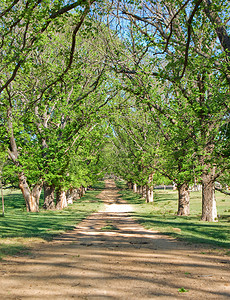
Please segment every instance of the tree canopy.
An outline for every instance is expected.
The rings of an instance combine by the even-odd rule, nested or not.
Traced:
[[[2,180],[5,185],[19,186],[23,194],[28,211],[38,211],[41,191],[44,187],[45,198],[44,209],[64,208],[75,189],[82,190],[103,175],[113,173],[120,176],[131,184],[141,188],[146,200],[153,202],[153,186],[168,181],[178,187],[178,215],[189,215],[189,191],[194,184],[202,184],[202,221],[217,221],[217,212],[215,198],[215,183],[217,179],[225,186],[229,181],[229,106],[230,68],[229,63],[230,43],[229,20],[229,1],[223,0],[216,3],[209,0],[165,1],[114,1],[110,2],[88,1],[2,1],[0,13],[1,57],[0,84],[0,102],[2,107],[0,117],[1,157],[8,157],[2,169]],[[54,192],[57,198],[54,204]]]

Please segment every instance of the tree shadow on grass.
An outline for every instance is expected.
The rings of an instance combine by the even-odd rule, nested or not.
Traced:
[[[118,197],[121,198],[126,201],[130,204],[132,205],[133,204],[141,204],[145,203],[144,199],[138,194],[131,194],[130,191],[126,190],[128,191],[123,190],[121,191],[119,191],[120,196]]]
[[[196,217],[188,217],[166,216],[150,214],[142,214],[134,213],[133,216],[136,220],[146,228],[151,229],[149,228],[162,230],[162,233],[165,234],[170,235],[179,239],[194,243],[204,243],[222,247],[226,248],[230,247],[229,236],[230,238],[230,229],[229,224],[208,223],[198,222]]]
[[[29,254],[29,250],[26,246],[14,244],[1,244],[0,242],[0,261],[3,257],[4,256],[9,255],[22,254],[26,255]]]
[[[100,191],[100,189],[103,189],[104,183],[102,182],[97,185],[95,190],[90,191],[83,197],[67,207],[68,208],[58,211],[46,211],[41,208],[39,213],[30,213],[26,212],[26,207],[24,199],[20,192],[20,191],[5,196],[5,216],[0,219],[0,238],[11,238],[22,237],[26,238],[31,237],[37,237],[46,240],[52,240],[56,236],[66,231],[73,230],[77,224],[93,212],[97,210],[102,201],[96,197]]]

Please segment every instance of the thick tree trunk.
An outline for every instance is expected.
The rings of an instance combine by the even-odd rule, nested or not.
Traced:
[[[44,201],[43,208],[47,210],[50,210],[55,209],[54,196],[55,186],[53,185],[44,184],[43,186],[44,190]]]
[[[148,178],[148,185],[146,187],[147,191],[146,200],[147,203],[155,201],[154,200],[154,196],[152,183],[153,181],[153,173],[151,173]]]
[[[72,191],[73,202],[74,201],[75,201],[80,198],[79,194],[79,190],[77,188],[73,188]]]
[[[148,187],[147,185],[147,187],[146,202],[149,203],[150,202],[154,202],[154,198],[153,187],[152,186]]]
[[[81,198],[79,197],[82,196],[83,196],[84,192],[83,192],[81,187],[80,189],[74,188],[70,188],[66,193],[67,204],[73,204],[73,200],[74,201]]]
[[[142,198],[145,198],[146,199],[147,192],[147,188],[146,185],[143,185],[142,188]]]
[[[149,188],[148,186],[147,195],[147,202],[153,202],[153,188],[151,185]]]
[[[188,216],[190,213],[190,202],[189,187],[187,183],[184,183],[180,185],[177,185],[178,191],[178,208],[177,215],[180,216]]]
[[[201,179],[202,177],[202,215],[201,219],[204,221],[212,222],[217,221],[217,213],[215,195],[215,186],[212,174],[203,173]]]
[[[141,186],[137,186],[137,193],[140,194],[141,194]]]
[[[83,197],[84,193],[83,192],[83,186],[81,186],[78,190],[79,198]]]
[[[0,178],[1,191],[2,205],[2,214],[3,218],[5,214],[4,203],[4,197],[3,193],[2,180],[2,174]]]
[[[73,204],[73,190],[71,187],[66,193],[67,204]]]
[[[60,210],[66,207],[67,207],[67,205],[66,192],[62,190],[60,190],[57,192],[56,199],[56,209]]]
[[[19,182],[19,186],[21,190],[26,203],[26,207],[28,212],[38,212],[39,210],[39,201],[42,188],[42,184],[41,183],[37,183],[32,190],[32,192],[27,182],[27,178],[23,172],[18,173]],[[14,136],[13,119],[11,106],[10,105],[7,109],[7,129],[10,145],[8,152],[9,156],[15,165],[15,166],[19,167],[20,165],[18,161],[19,154],[17,149],[16,140]]]
[[[36,184],[31,191],[28,185],[26,176],[21,172],[18,177],[19,177],[19,186],[21,190],[26,203],[26,207],[28,212],[38,212],[39,210],[39,201],[42,188],[42,184],[40,183]]]
[[[136,193],[137,193],[137,184],[135,182],[133,185],[133,192]]]
[[[85,194],[85,189],[82,185],[82,196],[86,195]]]

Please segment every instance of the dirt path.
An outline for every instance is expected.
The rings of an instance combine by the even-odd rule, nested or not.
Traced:
[[[118,199],[117,189],[112,181],[107,181],[106,188],[99,196],[105,201],[105,210],[94,214],[85,220],[73,231],[68,233],[48,244],[40,246],[28,257],[10,257],[1,262],[0,279],[0,299],[79,299],[127,299],[131,300],[136,299],[144,300],[149,299],[230,299],[230,257],[221,257],[213,253],[204,254],[200,248],[192,247],[152,231],[146,230],[131,219],[128,213],[133,209],[129,205]],[[177,290],[183,287],[189,291],[181,294]]]

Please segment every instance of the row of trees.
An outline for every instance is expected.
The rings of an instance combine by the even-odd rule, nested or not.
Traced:
[[[213,221],[217,219],[217,212],[215,198],[215,181],[229,171],[229,55],[230,51],[229,16],[229,1],[221,1],[217,4],[210,1],[155,1],[148,3],[141,1],[133,2],[121,1],[114,11],[114,16],[118,17],[119,24],[126,24],[123,36],[130,37],[125,41],[127,49],[117,48],[110,56],[116,73],[121,75],[122,87],[128,97],[135,99],[135,108],[131,108],[131,112],[136,116],[134,121],[127,121],[127,117],[123,117],[122,130],[118,125],[115,130],[120,141],[118,148],[123,148],[122,159],[134,165],[138,164],[137,169],[146,170],[145,182],[148,183],[156,171],[168,177],[177,184],[179,195],[178,215],[189,214],[189,185],[194,179],[202,184],[202,221]],[[149,111],[150,125],[154,139],[151,135],[147,123],[143,126],[136,117],[140,111]],[[136,172],[125,172],[128,180],[136,184]],[[132,143],[139,150],[138,154],[133,151]],[[154,148],[149,150],[149,143]],[[146,136],[146,129],[150,136]]]
[[[44,188],[45,201],[43,207],[47,209],[62,209],[71,201],[76,188],[82,189],[92,183],[100,172],[101,157],[100,152],[108,126],[101,117],[106,111],[105,106],[116,94],[110,86],[105,59],[97,50],[102,47],[96,40],[95,35],[96,30],[89,17],[83,26],[83,22],[90,9],[90,2],[75,2],[68,4],[64,1],[37,1],[33,2],[16,1],[8,7],[8,0],[3,4],[1,30],[2,40],[1,99],[1,151],[7,153],[8,160],[4,168],[4,178],[5,184],[12,183],[20,187],[26,203],[27,211],[35,212],[39,210],[39,201],[42,188]],[[54,204],[54,194],[55,190],[57,198]]]
[[[162,177],[176,183],[179,194],[178,215],[189,215],[189,185],[195,180],[202,183],[202,220],[213,221],[217,218],[214,183],[229,170],[229,64],[230,42],[228,13],[230,4],[225,0],[215,5],[209,0],[165,1],[113,1],[108,3],[77,1],[35,1],[31,3],[18,0],[10,4],[5,0],[2,5],[0,31],[2,37],[1,50],[1,77],[0,100],[2,108],[0,117],[1,151],[9,156],[3,172],[5,183],[17,180],[24,196],[28,211],[38,211],[38,203],[42,187],[44,187],[45,199],[44,208],[54,208],[54,189],[57,193],[57,209],[66,206],[66,192],[70,199],[75,187],[86,186],[107,170],[117,173],[136,186],[146,186],[148,201],[153,201],[153,184]]]

